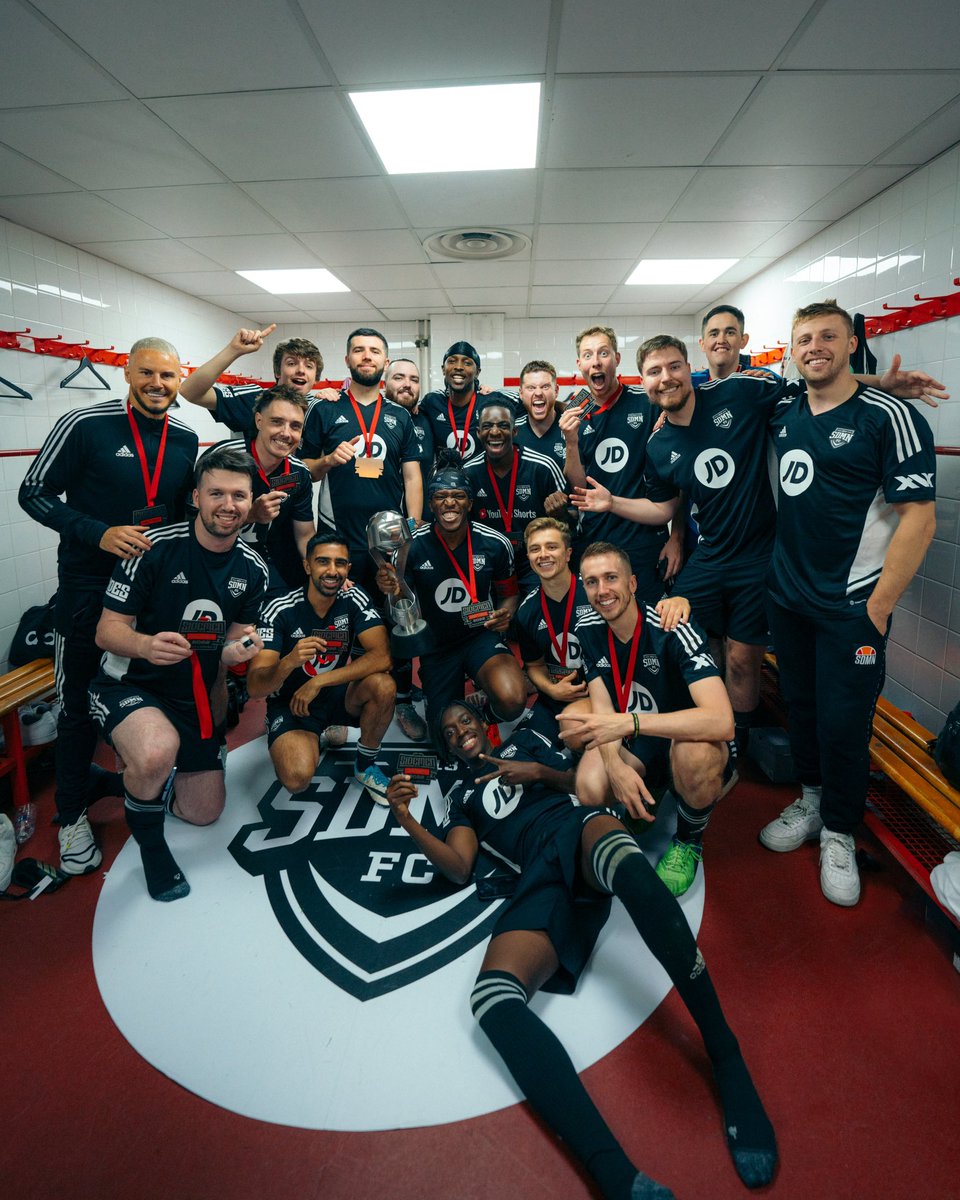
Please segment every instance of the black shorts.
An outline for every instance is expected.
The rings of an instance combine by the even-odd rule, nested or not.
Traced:
[[[152,708],[162,713],[174,727],[179,737],[180,743],[175,766],[183,773],[223,770],[220,739],[216,734],[208,739],[201,738],[196,710],[192,703],[174,703],[132,685],[111,679],[101,673],[91,682],[89,691],[91,715],[102,731],[105,739],[111,746],[113,730],[127,717],[136,711]]]
[[[616,816],[611,808],[571,807],[568,816],[553,837],[543,845],[533,862],[525,866],[514,893],[494,926],[492,936],[513,931],[543,930],[548,936],[559,960],[558,969],[544,985],[543,990],[564,994],[572,993],[593,951],[597,939],[610,911],[611,897],[595,890],[586,884],[580,873],[581,835],[586,823],[598,815]]]
[[[356,715],[351,716],[346,709],[346,694],[349,684],[343,684],[327,689],[322,689],[317,699],[311,704],[308,717],[296,716],[286,703],[267,700],[266,723],[269,748],[278,737],[293,731],[311,732],[319,738],[329,726],[339,724],[351,726],[356,720]]]
[[[639,738],[624,739],[623,744],[625,749],[643,762],[646,770],[643,778],[648,789],[671,785],[670,756],[671,740],[642,734]],[[728,752],[722,779],[724,786],[730,781],[736,768],[737,746],[734,740],[725,742]]]
[[[735,641],[751,645],[765,645],[769,642],[768,625],[765,609],[766,593],[765,579],[770,560],[766,557],[748,562],[702,563],[695,553],[678,574],[672,594],[686,597],[690,601],[693,619],[712,637],[725,636]]]
[[[431,713],[437,715],[444,704],[464,697],[464,675],[478,683],[479,672],[493,656],[502,654],[512,656],[509,646],[502,635],[486,628],[467,632],[463,642],[457,646],[423,655],[420,660],[421,683],[427,706]]]

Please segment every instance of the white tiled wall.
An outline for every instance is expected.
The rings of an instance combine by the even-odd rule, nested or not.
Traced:
[[[960,273],[960,148],[954,148],[881,194],[725,297],[745,311],[752,345],[772,344],[789,336],[792,312],[803,305],[834,296],[847,310],[880,316],[883,305],[913,305],[915,293],[925,298],[957,292],[954,280]],[[960,457],[938,456],[937,535],[918,574],[905,593],[895,615],[889,649],[885,696],[936,732],[960,696]],[[960,318],[953,318],[874,339],[870,344],[882,370],[899,353],[905,365],[923,367],[946,385],[952,396],[936,410],[920,406],[939,446],[960,446]]]

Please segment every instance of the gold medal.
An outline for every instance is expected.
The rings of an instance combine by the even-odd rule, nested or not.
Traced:
[[[384,462],[382,458],[371,458],[358,456],[355,460],[355,468],[357,475],[363,478],[374,479],[378,478],[383,474],[384,466]]]

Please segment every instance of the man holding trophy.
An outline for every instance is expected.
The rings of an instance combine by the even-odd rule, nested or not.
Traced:
[[[413,532],[407,553],[390,555],[390,537],[383,538],[376,558],[382,563],[376,577],[378,587],[394,601],[408,599],[415,593],[434,644],[428,650],[417,647],[409,652],[420,654],[421,682],[429,725],[449,700],[463,698],[466,675],[488,696],[494,719],[505,722],[520,717],[526,702],[526,689],[519,665],[504,638],[519,599],[511,543],[501,533],[468,519],[473,495],[471,484],[461,469],[439,469],[428,483],[428,501],[433,520]],[[403,580],[403,569],[409,570],[413,593]],[[369,545],[374,549],[373,530],[368,530]],[[395,633],[394,651],[404,635]]]

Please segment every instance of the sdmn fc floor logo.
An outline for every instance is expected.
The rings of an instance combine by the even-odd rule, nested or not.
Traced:
[[[375,807],[352,780],[348,753],[324,760],[309,792],[293,798],[277,785],[263,737],[230,753],[227,764],[227,808],[218,822],[203,829],[168,820],[167,841],[191,882],[191,895],[171,905],[158,904],[147,896],[136,846],[128,841],[104,881],[93,929],[93,962],[103,1001],[122,1034],[156,1068],[212,1103],[250,1117],[305,1128],[359,1131],[446,1124],[514,1104],[519,1094],[470,1017],[469,995],[502,900],[482,905],[472,888],[455,889],[437,878],[387,809]],[[603,1057],[647,1018],[669,989],[668,981],[644,948],[617,904],[575,997],[536,996],[532,1004],[566,1044],[579,1071]],[[702,874],[682,903],[694,932],[699,927],[704,896]],[[435,784],[422,800],[424,824],[436,829],[442,817],[440,792]],[[655,858],[665,846],[670,829],[654,829],[647,852]],[[397,738],[384,744],[385,770],[407,744]]]

